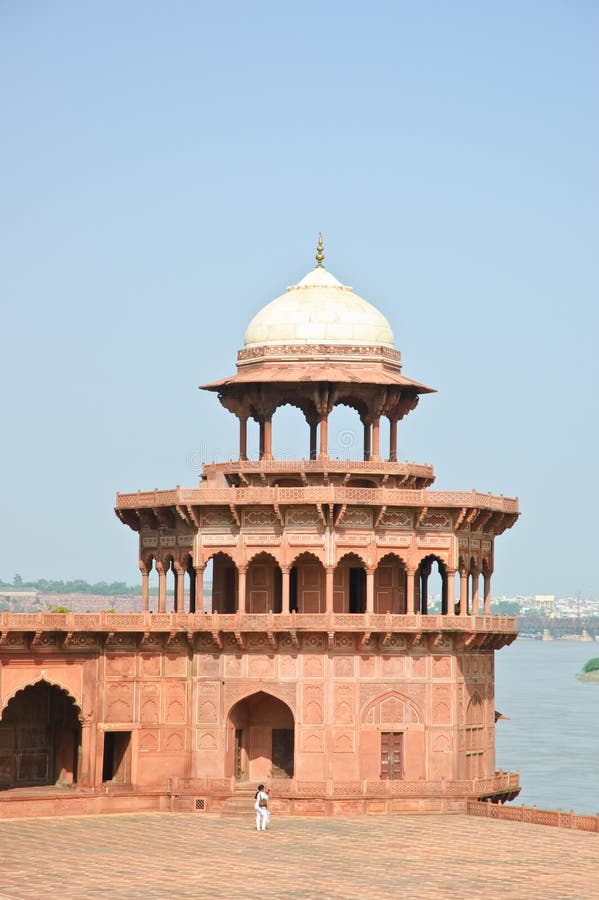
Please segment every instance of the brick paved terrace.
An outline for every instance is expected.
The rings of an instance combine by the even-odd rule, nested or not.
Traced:
[[[542,898],[546,900],[599,898],[599,835],[569,830],[460,816],[411,816],[316,819],[274,819],[270,832],[256,833],[251,809],[246,818],[222,818],[205,814],[145,814],[0,821],[0,900],[53,896],[62,898],[110,897],[119,900],[158,898],[232,898],[266,896],[270,898],[395,897],[418,900],[429,898]]]

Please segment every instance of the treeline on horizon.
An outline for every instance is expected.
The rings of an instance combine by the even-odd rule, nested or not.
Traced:
[[[123,582],[111,582],[101,581],[93,584],[81,579],[77,579],[69,581],[41,579],[26,581],[19,575],[15,575],[11,583],[0,579],[0,590],[35,590],[43,594],[82,594],[116,596],[125,596],[138,595],[142,592],[140,586],[131,586]]]

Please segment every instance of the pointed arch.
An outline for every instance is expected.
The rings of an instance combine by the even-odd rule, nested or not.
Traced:
[[[80,704],[69,686],[53,682],[44,675],[16,688],[10,697],[6,697],[0,720],[0,745],[3,749],[2,788],[41,786],[57,784],[70,785],[76,783],[82,732],[82,716]]]
[[[448,581],[447,564],[445,560],[437,554],[431,553],[421,559],[417,572],[416,584],[417,588],[418,609],[423,614],[438,612],[447,614]],[[436,565],[440,584],[438,608],[436,604],[436,597],[432,599],[429,581],[434,565]]]
[[[256,782],[270,777],[281,778],[292,778],[294,773],[295,739],[295,714],[285,697],[277,696],[277,691],[269,689],[251,690],[243,696],[236,699],[230,706],[227,713],[227,752],[225,764],[227,775],[235,777],[239,781],[251,780]]]
[[[249,558],[246,579],[246,610],[251,613],[280,613],[282,609],[282,572],[278,561],[272,553],[264,550],[258,550]]]
[[[315,614],[323,613],[326,607],[325,594],[325,571],[322,561],[312,552],[304,550],[295,557],[291,565],[289,576],[290,585],[289,596],[289,610],[300,613]]]
[[[361,720],[364,724],[375,725],[391,725],[414,724],[422,723],[423,719],[421,710],[413,700],[396,690],[390,690],[369,701],[363,708],[361,714]]]
[[[208,568],[207,579],[208,584],[211,576],[212,583],[211,588],[211,600],[210,609],[214,613],[234,614],[238,609],[239,583],[239,575],[237,566],[231,554],[217,549],[208,558],[207,564],[211,565],[212,573]]]
[[[374,612],[378,614],[407,614],[407,564],[396,552],[387,552],[379,559],[374,576]]]
[[[336,613],[350,613],[363,614],[366,610],[366,574],[367,564],[362,556],[354,552],[347,552],[340,557],[334,570],[333,581],[333,608]]]
[[[0,710],[0,721],[10,702],[16,698],[18,694],[42,682],[47,684],[48,686],[56,688],[68,696],[73,703],[77,711],[77,717],[80,722],[83,722],[82,709],[81,710],[82,703],[70,687],[57,679],[53,678],[49,678],[46,674],[42,674],[34,679],[29,679],[13,689],[12,693],[3,698],[2,707]]]

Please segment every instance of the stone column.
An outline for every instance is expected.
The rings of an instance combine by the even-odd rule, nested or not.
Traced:
[[[186,570],[189,576],[189,613],[192,614],[196,612],[196,573],[192,565],[189,563]]]
[[[317,456],[317,440],[318,422],[309,422],[310,432],[309,459],[316,460]]]
[[[264,447],[263,458],[266,460],[273,460],[272,447],[272,419],[269,415],[264,421]]]
[[[178,564],[173,564],[174,575],[175,579],[175,588],[174,607],[176,613],[184,613],[184,579],[185,571],[183,567]]]
[[[363,456],[365,461],[369,461],[371,457],[371,428],[370,423],[364,422],[364,447]]]
[[[460,570],[460,587],[459,610],[459,615],[468,615],[468,573]]]
[[[157,563],[156,568],[159,578],[158,613],[166,613],[166,584],[167,572],[162,563]]]
[[[389,419],[390,427],[390,440],[389,461],[393,462],[397,462],[397,420]]]
[[[149,573],[145,566],[140,565],[141,576],[142,580],[141,592],[142,598],[141,602],[142,606],[142,613],[148,612],[149,606]]]
[[[81,766],[77,776],[77,783],[79,787],[84,789],[93,787],[92,778],[92,765],[93,743],[91,739],[92,735],[92,723],[90,718],[84,718],[81,722]]]
[[[446,614],[453,615],[455,614],[455,570],[448,569],[446,577],[447,590],[446,591],[447,598],[446,607]]]
[[[290,611],[289,607],[290,599],[290,568],[286,567],[281,569],[282,577],[282,598],[281,609],[282,613],[289,613]]]
[[[421,610],[423,614],[428,614],[428,579],[430,572],[426,570],[421,570],[421,592],[420,596],[421,606]]]
[[[328,459],[328,414],[322,414],[320,421],[320,448],[319,459]]]
[[[246,614],[246,580],[247,566],[240,566],[238,569],[238,612],[242,614]]]
[[[380,460],[380,417],[378,416],[374,418],[372,425],[372,454],[371,458],[376,461]]]
[[[411,568],[407,568],[406,581],[407,592],[406,601],[406,607],[408,614],[413,614],[417,612],[415,608],[415,594],[414,585],[416,569]]]
[[[240,461],[247,461],[247,416],[239,416],[239,457]]]
[[[203,579],[205,566],[197,566],[195,570],[195,590],[194,594],[195,598],[195,603],[194,612],[203,612]],[[197,609],[199,604],[199,610]]]
[[[264,421],[260,419],[259,424],[259,457],[260,461],[264,456],[265,444],[265,436]]]
[[[479,615],[479,573],[477,569],[472,572],[472,615]]]
[[[491,615],[491,572],[487,570],[483,571],[484,587],[484,615],[486,616]]]
[[[334,609],[334,567],[328,566],[325,570],[325,609],[326,613],[333,613]]]
[[[374,613],[374,581],[375,569],[366,569],[366,613]]]

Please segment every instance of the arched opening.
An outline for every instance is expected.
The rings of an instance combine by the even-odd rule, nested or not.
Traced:
[[[438,613],[447,614],[447,571],[445,563],[433,554],[424,558],[420,564],[417,578],[419,602],[419,611],[423,614],[433,614]]]
[[[171,555],[165,558],[163,563],[165,574],[165,611],[169,612],[173,612],[175,607],[175,590],[176,580],[174,566],[174,557]]]
[[[300,613],[324,613],[326,608],[325,591],[325,574],[323,566],[319,559],[313,554],[306,552],[299,555],[295,560],[290,571],[289,611]]]
[[[407,614],[407,574],[404,562],[396,554],[389,553],[380,560],[375,572],[374,583],[374,612],[380,614]]]
[[[74,701],[65,691],[45,681],[40,681],[21,690],[9,701],[0,720],[0,785],[2,789],[50,785],[71,785],[76,784],[81,743],[81,727],[78,717],[79,710]]]
[[[282,609],[282,575],[281,570],[276,559],[267,552],[261,552],[252,558],[247,570],[246,591],[246,611],[250,613],[280,613]]]
[[[294,773],[294,719],[292,711],[286,704],[269,694],[259,691],[235,704],[230,711],[228,725],[227,756],[227,776],[234,775],[237,781],[244,782],[248,781],[257,782],[271,778],[292,778]]]
[[[361,459],[363,455],[363,439],[364,429],[359,414],[356,409],[346,404],[336,404],[328,418],[328,433],[329,455],[330,459]]]
[[[156,612],[158,607],[158,597],[159,579],[158,572],[156,568],[156,558],[152,555],[147,558],[145,565],[148,573],[148,612]]]
[[[188,609],[190,613],[196,613],[196,575],[191,554],[188,554],[182,561],[184,585],[183,593],[184,601],[184,608]],[[201,597],[200,599],[199,610],[201,612]]]
[[[278,407],[272,418],[272,449],[273,457],[278,460],[294,460],[298,458],[309,458],[309,426],[301,409],[294,405],[287,403]]]
[[[218,552],[212,558],[212,582],[210,611],[214,613],[233,614],[238,610],[238,573],[234,561],[226,553]]]
[[[343,556],[336,566],[334,573],[333,608],[335,613],[364,613],[366,609],[366,569],[364,561],[355,554],[351,553]]]

